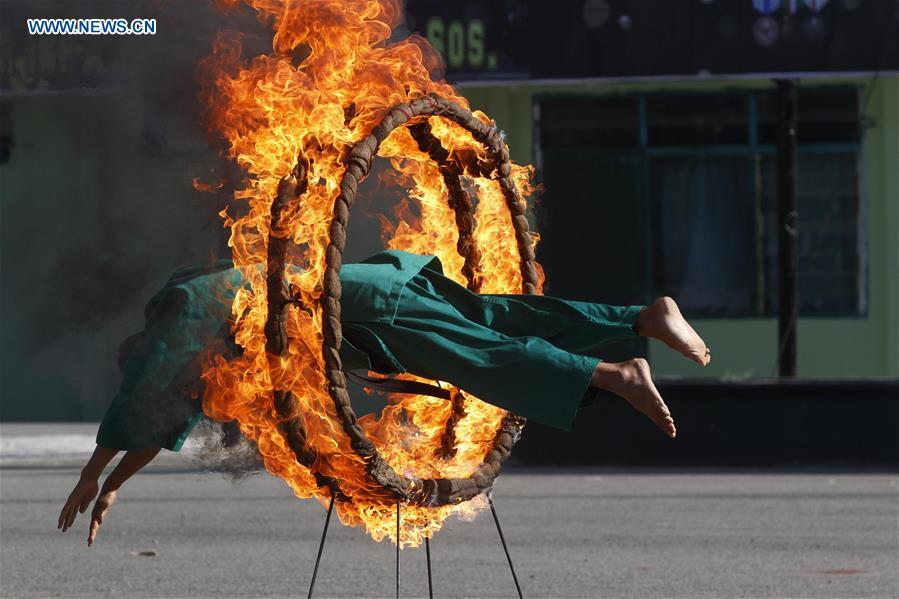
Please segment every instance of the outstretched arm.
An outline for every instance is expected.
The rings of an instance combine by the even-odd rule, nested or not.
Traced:
[[[97,445],[91,457],[82,470],[79,480],[75,487],[70,494],[60,513],[58,521],[58,529],[65,533],[72,525],[78,513],[85,513],[91,502],[97,495],[99,490],[98,480],[103,470],[117,454],[119,450],[112,449]]]
[[[59,515],[58,528],[65,532],[72,526],[79,512],[84,513],[94,498],[98,497],[92,512],[88,544],[92,544],[107,512],[116,499],[117,491],[125,481],[151,461],[157,455],[161,448],[157,447],[128,451],[116,467],[107,478],[101,491],[98,482],[103,470],[119,451],[98,445],[88,462],[82,470],[79,481],[69,496]]]
[[[106,479],[92,511],[89,533],[87,542],[91,547],[108,511],[116,499],[118,490],[128,479],[154,459],[161,449],[159,446],[145,449],[128,451],[110,475]]]

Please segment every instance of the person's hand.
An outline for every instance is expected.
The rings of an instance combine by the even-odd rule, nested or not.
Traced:
[[[91,514],[91,520],[88,538],[87,540],[88,546],[92,546],[96,538],[97,533],[103,522],[106,515],[116,499],[117,491],[104,489],[103,493],[98,497]]]
[[[72,526],[79,512],[84,513],[87,509],[92,501],[97,495],[99,491],[99,486],[96,478],[89,478],[81,477],[69,496],[60,513],[58,521],[58,528],[65,532]]]

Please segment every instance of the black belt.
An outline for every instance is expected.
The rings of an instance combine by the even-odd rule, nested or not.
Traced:
[[[344,371],[348,378],[363,387],[388,393],[398,393],[420,395],[426,395],[447,400],[451,398],[450,389],[437,386],[422,382],[389,378],[371,377],[359,375],[349,371]]]

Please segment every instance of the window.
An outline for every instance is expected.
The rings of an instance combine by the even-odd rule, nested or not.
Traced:
[[[542,241],[538,251],[547,271],[547,293],[619,303],[640,303],[662,294],[671,295],[694,316],[721,317],[770,316],[777,312],[777,273],[775,119],[773,90],[710,93],[658,93],[606,96],[550,96],[539,99],[538,168],[546,191],[537,208]],[[865,239],[859,188],[860,127],[858,90],[844,87],[799,89],[799,143],[797,181],[800,313],[804,316],[852,316],[866,313]]]

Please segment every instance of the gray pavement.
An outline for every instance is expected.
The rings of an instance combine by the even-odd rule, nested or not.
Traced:
[[[500,477],[494,496],[526,597],[899,597],[897,477],[893,474],[648,472],[570,471],[560,473],[514,470]],[[218,474],[186,471],[171,464],[139,475],[126,486],[94,548],[85,546],[86,524],[83,518],[65,536],[55,529],[56,516],[78,473],[74,468],[3,468],[0,472],[0,594],[4,597],[305,597],[325,510],[314,502],[296,500],[282,482],[260,473],[237,483]],[[470,522],[452,521],[432,542],[436,597],[515,597],[515,591],[489,511]],[[318,597],[393,597],[394,579],[393,545],[371,541],[362,531],[333,522],[316,587]],[[428,597],[423,549],[402,551],[402,596]],[[154,556],[138,555],[152,549]]]

